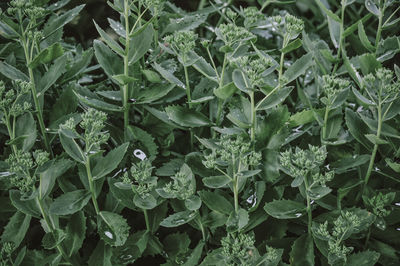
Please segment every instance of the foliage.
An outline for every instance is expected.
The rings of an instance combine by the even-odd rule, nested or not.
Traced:
[[[400,50],[399,0],[317,0],[187,1],[141,0],[84,1],[64,0],[14,0],[0,2],[0,139],[3,144],[0,159],[0,265],[268,265],[398,265],[400,260],[400,185],[400,131],[400,69],[397,64]]]

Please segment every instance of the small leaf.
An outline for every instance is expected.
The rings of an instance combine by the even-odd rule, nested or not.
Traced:
[[[166,69],[165,69],[160,65],[156,63],[155,62],[152,66],[161,76],[169,82],[178,86],[185,89],[186,87],[183,82],[178,79],[174,74]]]
[[[93,44],[95,52],[95,55],[99,63],[105,72],[108,76],[112,76],[117,75],[123,73],[123,63],[121,58],[119,57],[109,48],[102,42],[98,40],[94,40],[94,44]]]
[[[189,210],[193,211],[198,210],[201,206],[201,201],[200,197],[196,196],[197,195],[192,195],[192,196],[185,200],[185,207]]]
[[[375,47],[372,45],[367,36],[362,22],[360,21],[358,24],[358,35],[361,42],[365,48],[372,52],[375,50]]]
[[[376,143],[376,145],[389,144],[389,142],[387,142],[387,141],[377,137],[376,135],[372,134],[365,134],[365,136],[369,141],[375,145]]]
[[[379,259],[380,255],[380,253],[374,251],[366,250],[367,251],[363,251],[356,253],[352,254],[347,257],[347,261],[345,265],[346,266],[371,266],[376,265]]]
[[[341,22],[340,18],[325,6],[321,1],[322,0],[315,0],[317,4],[323,11],[327,16],[336,21],[340,23]]]
[[[1,236],[1,242],[5,243],[6,242],[10,242],[14,243],[15,247],[17,249],[25,237],[26,234],[29,228],[30,223],[31,219],[31,216],[18,211],[16,211],[12,217],[10,219],[6,226],[5,226]]]
[[[84,239],[85,241],[86,234],[85,236],[86,230],[86,218],[83,211],[81,211],[71,215],[71,216],[69,221],[65,230],[66,236],[64,243],[68,248],[69,254],[67,255],[71,256],[77,253],[82,246]]]
[[[54,231],[46,233],[42,240],[42,244],[45,249],[53,249],[58,245],[64,240],[66,236],[65,232],[60,229],[55,229]]]
[[[380,10],[376,5],[373,0],[365,0],[365,5],[368,11],[375,15],[375,16],[379,17],[381,15],[381,11]]]
[[[375,104],[374,102],[368,99],[360,93],[357,89],[353,87],[352,90],[352,91],[354,95],[359,101],[367,106],[374,106]]]
[[[304,55],[296,61],[285,71],[284,76],[287,80],[287,84],[299,77],[300,75],[304,74],[306,70],[314,64],[313,60],[311,59],[313,58],[312,53],[307,53],[309,54]]]
[[[281,88],[276,92],[271,95],[270,94],[268,98],[264,98],[261,102],[260,101],[257,105],[256,109],[259,110],[267,110],[276,106],[281,103],[289,96],[292,91],[294,87],[292,86],[289,87],[285,87]]]
[[[98,231],[101,238],[104,242],[112,246],[123,246],[126,241],[129,235],[130,228],[125,218],[118,214],[106,211],[101,211],[99,214],[99,220],[98,225],[99,223]]]
[[[204,115],[201,113],[195,110],[186,108],[181,106],[169,106],[165,108],[165,110],[170,120],[171,120],[181,126],[188,127],[197,127],[206,126],[211,124],[210,120]]]
[[[53,163],[50,167],[40,174],[40,179],[39,196],[42,200],[44,198],[50,193],[54,186],[56,179],[63,174],[75,164],[71,161],[67,159],[60,159]]]
[[[246,93],[248,93],[251,85],[250,82],[250,81],[242,71],[238,69],[235,69],[232,74],[232,78],[235,86],[240,90]]]
[[[199,194],[204,204],[209,208],[217,212],[229,215],[232,211],[233,212],[234,208],[230,202],[224,197],[218,193],[214,192],[204,191],[204,190],[199,192]]]
[[[304,234],[294,241],[291,252],[290,253],[290,259],[291,265],[296,266],[308,265],[310,266],[314,265],[314,246],[313,239],[310,234]]]
[[[115,52],[121,56],[124,56],[125,53],[121,46],[111,37],[100,27],[99,27],[97,23],[93,20],[93,24],[94,23],[97,30],[102,38],[111,49]]]
[[[154,24],[150,23],[148,25],[144,25],[145,28],[141,29],[141,32],[138,32],[135,36],[131,38],[130,43],[129,53],[128,57],[130,65],[135,63],[143,57],[151,47],[153,40],[154,30],[153,25]]]
[[[224,175],[220,175],[222,176],[216,176],[206,177],[202,179],[204,185],[210,188],[219,188],[224,187],[231,182],[231,179]]]
[[[153,195],[149,195],[143,198],[138,195],[135,195],[133,199],[133,203],[139,208],[146,210],[149,210],[155,208],[157,205],[157,201],[154,197]]]
[[[184,266],[188,266],[199,265],[199,261],[201,257],[203,249],[203,248],[205,244],[203,241],[200,241],[198,245],[191,251],[191,255],[189,257],[183,265]]]
[[[51,21],[51,22],[48,27],[45,27],[43,33],[44,37],[46,38],[56,31],[64,26],[74,19],[84,7],[85,6],[84,4],[76,7],[66,12],[62,15]]]
[[[93,178],[95,180],[103,177],[110,173],[117,167],[124,157],[125,154],[129,145],[128,141],[109,152],[106,156],[99,159],[92,172]]]
[[[41,217],[41,213],[38,207],[37,203],[35,199],[23,200],[21,200],[21,195],[20,191],[16,190],[10,190],[9,192],[9,196],[12,204],[15,208],[22,212],[26,214],[37,218]]]
[[[75,213],[80,210],[87,204],[90,199],[91,196],[89,192],[84,189],[80,189],[82,190],[77,190],[70,192],[68,192],[62,195],[55,199],[53,203],[50,206],[50,213],[54,214],[55,215],[69,215]]]
[[[191,211],[187,210],[189,211],[184,211],[173,214],[164,219],[160,224],[161,226],[168,227],[176,227],[187,223],[194,219],[196,216],[196,212]]]
[[[30,112],[22,115],[18,117],[15,126],[15,137],[19,137],[24,136],[22,141],[17,144],[18,148],[23,150],[24,151],[29,151],[35,143],[37,135],[36,124],[36,122],[31,113]]]
[[[19,70],[3,61],[0,61],[0,73],[4,75],[6,77],[12,80],[17,80],[19,79],[25,81],[29,81],[29,80],[28,76],[23,73]]]
[[[55,43],[43,50],[37,55],[36,55],[34,59],[30,62],[29,67],[34,68],[35,68],[41,64],[46,64],[51,62],[57,58],[63,55],[64,53],[63,47],[58,43]]]
[[[302,42],[301,39],[298,38],[296,39],[295,40],[291,42],[279,51],[281,51],[283,53],[288,53],[301,47],[302,46]]]
[[[217,88],[213,91],[216,96],[221,99],[225,100],[233,95],[237,90],[237,88],[233,82],[231,82],[227,84],[220,88]]]
[[[288,200],[275,200],[273,201],[265,204],[264,210],[270,215],[278,219],[293,219],[298,218],[302,216],[306,209],[306,206],[302,203],[296,201]]]
[[[59,135],[60,141],[66,153],[73,159],[83,164],[85,163],[86,159],[81,148],[79,146],[75,141],[75,140],[66,136],[62,133],[60,131]]]

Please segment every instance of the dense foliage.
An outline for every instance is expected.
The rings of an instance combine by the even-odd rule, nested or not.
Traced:
[[[82,1],[14,0],[0,3],[0,140],[3,146],[0,160],[0,265],[267,265],[344,265],[349,266],[400,265],[400,69],[396,64],[400,50],[400,3],[396,0],[293,0],[224,1],[109,0],[104,12],[91,21],[89,6],[73,4]],[[94,41],[84,35],[89,26],[99,33]],[[93,0],[87,2],[93,8],[97,3]]]

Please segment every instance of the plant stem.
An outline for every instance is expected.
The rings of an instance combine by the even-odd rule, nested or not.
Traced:
[[[96,193],[95,191],[93,179],[90,166],[90,158],[88,158],[85,165],[86,166],[86,170],[88,178],[89,187],[93,204],[97,215],[100,213],[96,197]]]
[[[10,142],[11,141],[15,138],[15,131],[13,130],[12,129],[10,122],[9,114],[5,111],[7,110],[3,110],[4,114],[3,122],[5,122],[10,138]],[[13,144],[11,145],[14,153],[15,154],[17,153],[17,149],[15,145],[16,144]]]
[[[52,234],[54,239],[55,239],[54,232],[55,229],[52,223],[44,210],[43,204],[41,200],[38,195],[38,197],[36,199],[37,204],[39,207],[41,213],[46,225]],[[60,244],[57,244],[56,247],[59,252],[64,259],[66,261],[70,264],[73,265],[73,263],[71,262],[69,257]]]
[[[129,76],[129,58],[130,40],[129,33],[130,35],[129,22],[129,11],[128,0],[124,0],[124,7],[125,29],[125,44],[124,65],[124,75]],[[127,129],[129,125],[129,112],[128,97],[129,83],[123,85],[122,99],[123,99],[124,121],[124,132],[125,140],[127,140]]]
[[[31,84],[31,91],[35,106],[38,120],[46,150],[50,153],[51,157],[53,157],[53,153],[48,140],[46,132],[46,128],[44,122],[42,113],[42,109],[39,102],[37,95],[37,91],[35,83],[35,81],[33,73],[33,69],[29,66],[31,62],[31,57],[29,54],[28,47],[25,36],[24,34],[22,37],[22,45],[24,50],[27,68],[28,68],[29,75],[29,79]]]
[[[375,159],[379,143],[375,143],[373,149],[370,160],[367,172],[365,176],[364,181],[362,192],[362,194],[364,194],[366,186],[367,186],[370,176],[371,175]],[[380,138],[382,123],[382,109],[381,102],[379,102],[378,107],[378,125],[376,137],[377,137],[378,140]]]
[[[192,108],[191,101],[191,97],[190,84],[189,80],[188,71],[186,66],[184,66],[185,79],[186,83],[186,91],[188,103],[189,110],[190,109]]]
[[[281,82],[281,80],[283,72],[284,59],[285,53],[282,52],[281,54],[280,61],[280,65],[278,79],[279,85]]]
[[[217,115],[216,120],[216,125],[219,126],[220,122],[221,115],[223,108],[223,103],[224,103],[222,99],[218,99]],[[228,55],[224,54],[223,66],[222,67],[221,76],[219,82],[219,88],[221,88],[223,87],[224,77],[226,66],[227,56]],[[214,68],[215,69],[216,69],[213,59],[212,61]],[[209,54],[210,58],[212,59],[210,52]],[[208,52],[210,51],[207,48]],[[218,73],[216,72],[217,73],[217,77],[218,77]]]
[[[150,226],[149,222],[148,213],[146,209],[143,209],[144,217],[145,218],[146,230],[150,232],[151,230],[150,231]]]
[[[304,179],[305,190],[306,196],[307,205],[308,223],[308,234],[311,234],[312,218],[312,212],[311,207],[310,198],[308,194],[308,190],[309,188],[308,184],[307,175]]]
[[[381,38],[382,28],[383,19],[385,8],[384,9],[385,4],[386,3],[384,3],[383,8],[381,5],[380,9],[380,13],[378,23],[378,27],[376,35],[375,44],[375,56]],[[387,2],[385,1],[383,2]]]
[[[330,109],[328,106],[325,109],[324,122],[322,132],[322,136],[323,140],[326,140],[327,136],[327,125]]]
[[[254,98],[254,91],[252,91],[250,92],[251,108],[251,142],[254,143],[255,139],[256,120],[256,112]]]
[[[341,17],[340,30],[339,45],[337,55],[337,62],[336,62],[333,70],[332,73],[335,74],[339,65],[339,63],[342,51],[342,48],[344,40],[344,16],[345,14],[346,0],[345,3],[341,5]]]
[[[233,187],[234,197],[234,204],[235,212],[237,215],[239,207],[238,200],[238,181],[236,177],[234,177]]]

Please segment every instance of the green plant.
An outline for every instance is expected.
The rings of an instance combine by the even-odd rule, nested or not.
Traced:
[[[324,265],[363,266],[399,264],[400,134],[400,68],[396,63],[400,53],[399,1],[389,0],[291,0],[213,1],[117,0],[108,1],[90,0],[76,7],[74,0],[15,0],[0,2],[0,138],[2,144],[0,161],[0,265],[183,265],[187,266],[236,265]]]

